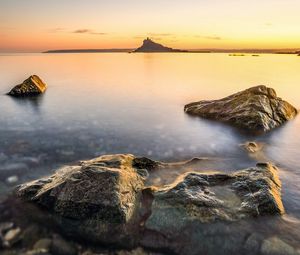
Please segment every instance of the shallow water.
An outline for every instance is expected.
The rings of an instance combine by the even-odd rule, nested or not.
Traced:
[[[196,157],[208,157],[198,165],[198,171],[220,170],[228,172],[254,165],[258,161],[271,161],[280,167],[280,175],[283,185],[283,201],[288,217],[297,222],[290,232],[299,233],[297,226],[300,219],[300,172],[298,168],[300,164],[300,116],[279,129],[265,135],[257,137],[247,136],[228,126],[214,122],[187,116],[183,110],[184,104],[203,99],[214,99],[223,97],[254,85],[264,84],[274,88],[279,96],[300,108],[300,58],[293,55],[262,55],[258,57],[230,57],[226,54],[148,54],[107,53],[101,54],[13,54],[0,56],[0,197],[3,200],[15,184],[48,174],[61,165],[104,154],[117,153],[130,153],[164,161],[178,161]],[[38,74],[48,85],[48,89],[44,95],[35,99],[15,99],[4,95],[13,86],[21,82],[31,74]],[[243,151],[239,145],[250,140],[261,141],[264,145],[263,153],[252,157]],[[163,171],[152,178],[158,185],[170,183],[183,171],[176,169],[172,171]],[[19,177],[17,183],[9,184],[7,178],[15,175]],[[299,235],[287,236],[293,242],[299,243]]]

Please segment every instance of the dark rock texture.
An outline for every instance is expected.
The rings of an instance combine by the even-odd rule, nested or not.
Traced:
[[[292,105],[278,97],[274,89],[262,85],[247,89],[222,99],[209,101],[201,101],[192,103],[185,105],[184,109],[186,113],[204,118],[216,120],[231,124],[244,130],[256,133],[261,133],[269,131],[274,128],[279,127],[287,121],[293,119],[297,113],[297,111]]]
[[[164,188],[154,191],[154,198],[151,210],[152,214],[146,222],[146,227],[160,232],[171,231],[180,231],[181,225],[185,225],[190,220],[197,220],[203,223],[214,222],[218,220],[229,221],[233,221],[245,218],[254,217],[265,215],[279,215],[283,213],[284,209],[281,200],[281,184],[278,178],[277,169],[273,166],[267,163],[260,163],[255,167],[229,174],[216,173],[214,174],[188,173],[180,178],[173,184]]]
[[[188,52],[184,50],[175,49],[163,46],[163,45],[156,43],[149,38],[148,38],[144,40],[142,46],[136,49],[134,52]]]
[[[79,166],[68,166],[59,170],[52,176],[48,178],[35,181],[25,184],[19,187],[17,194],[29,201],[33,201],[59,216],[58,218],[59,224],[65,226],[66,230],[90,241],[98,241],[108,243],[121,243],[130,245],[135,238],[129,237],[129,234],[133,236],[133,231],[137,210],[140,205],[141,193],[144,186],[144,178],[146,170],[138,171],[132,167],[133,155],[107,155],[88,161],[81,162]]]
[[[44,93],[47,87],[47,85],[41,80],[39,76],[35,75],[32,75],[27,79],[23,81],[24,82],[20,84],[15,86],[8,94],[9,95],[17,97],[32,96],[38,95]]]

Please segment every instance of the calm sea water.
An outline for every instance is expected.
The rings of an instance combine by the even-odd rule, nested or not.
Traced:
[[[48,174],[61,165],[104,154],[115,153],[130,153],[165,161],[178,161],[197,156],[210,158],[198,170],[218,169],[228,172],[254,165],[256,161],[271,161],[280,167],[280,175],[283,185],[283,200],[287,213],[286,217],[296,223],[292,231],[299,234],[290,238],[295,242],[299,241],[300,198],[300,116],[279,129],[260,137],[249,137],[226,125],[187,116],[182,109],[186,103],[203,99],[216,99],[255,85],[264,84],[274,88],[279,96],[300,108],[300,58],[293,55],[269,55],[237,57],[231,57],[226,54],[153,54],[104,53],[106,54],[13,54],[0,56],[0,195],[2,200],[15,184]],[[35,99],[15,99],[5,95],[13,86],[21,82],[32,74],[38,74],[48,85],[48,89],[44,95]],[[239,145],[245,142],[254,140],[264,144],[263,152],[252,157],[243,151]],[[158,177],[158,183],[169,183],[180,173],[161,173]],[[13,180],[12,176],[18,176],[17,183]]]

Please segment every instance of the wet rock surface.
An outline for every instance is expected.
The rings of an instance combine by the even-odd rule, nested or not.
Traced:
[[[15,86],[9,93],[8,91],[8,95],[16,97],[35,96],[44,93],[47,87],[47,85],[42,81],[40,77],[36,75],[32,75],[27,79],[23,81],[24,82],[20,84]]]
[[[277,96],[275,90],[262,85],[250,88],[219,100],[203,101],[196,102],[185,105],[184,109],[186,113],[204,118],[215,120],[231,124],[246,131],[256,133],[261,133],[269,131],[280,126],[289,120],[293,119],[297,113],[297,109],[287,102],[278,97]]]
[[[138,171],[132,167],[134,155],[107,155],[88,161],[83,161],[77,166],[68,166],[59,170],[52,176],[22,185],[17,191],[17,195],[27,200],[32,201],[46,208],[58,216],[56,220],[62,225],[66,226],[66,232],[79,236],[90,241],[109,243],[121,243],[125,246],[132,245],[135,233],[136,216],[141,197],[141,191],[144,186],[144,180],[145,171]]]
[[[189,172],[182,175],[173,183],[162,187],[149,186],[147,179],[158,171],[171,171],[175,167],[186,168],[190,169],[191,165],[202,161],[197,158],[187,161],[175,163],[164,163],[145,158],[139,158],[130,154],[104,155],[88,161],[82,161],[78,165],[61,168],[56,173],[49,177],[24,184],[18,187],[16,194],[26,203],[51,217],[51,226],[60,229],[63,234],[73,239],[92,244],[112,245],[116,248],[120,247],[133,248],[141,246],[147,249],[152,249],[179,254],[198,254],[201,250],[208,254],[218,254],[210,245],[215,244],[218,249],[225,249],[223,254],[232,252],[236,249],[245,249],[244,246],[233,247],[224,242],[224,235],[236,241],[240,240],[242,245],[247,238],[247,233],[240,234],[237,225],[244,221],[257,219],[268,216],[279,216],[285,212],[281,200],[281,184],[277,174],[277,167],[267,163],[261,163],[254,167],[228,174],[219,172],[209,173]],[[42,245],[46,246],[50,243],[43,240],[34,245],[37,251]],[[253,243],[250,238],[248,245]],[[214,242],[209,239],[214,237]]]

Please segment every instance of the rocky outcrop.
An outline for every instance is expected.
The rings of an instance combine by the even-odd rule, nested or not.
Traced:
[[[153,190],[153,199],[151,207],[151,214],[145,222],[145,232],[141,242],[144,247],[154,248],[159,249],[170,250],[178,254],[187,254],[191,255],[204,254],[252,254],[253,250],[245,246],[244,241],[254,230],[252,228],[254,218],[258,219],[262,216],[279,215],[284,212],[280,194],[281,185],[277,173],[277,169],[273,166],[269,164],[258,164],[257,166],[230,174],[215,173],[211,174],[192,173],[188,173],[181,177],[174,183],[164,188]]]
[[[144,40],[142,46],[133,51],[136,52],[188,52],[185,50],[174,49],[172,48],[166,47],[162,45],[155,42],[149,38],[148,38]]]
[[[32,75],[27,79],[23,81],[24,82],[20,84],[15,86],[8,94],[8,95],[18,97],[29,96],[33,96],[38,95],[44,93],[47,87],[47,85],[41,80],[39,76],[35,75]]]
[[[59,224],[65,226],[67,231],[90,241],[109,243],[121,243],[124,245],[132,245],[133,238],[136,226],[136,220],[141,198],[141,192],[144,187],[145,174],[146,170],[139,169],[131,167],[135,156],[129,155],[107,155],[88,161],[81,162],[81,165],[64,167],[48,178],[35,181],[20,186],[16,194],[29,201],[32,201],[41,206],[46,208],[57,216]]]
[[[184,107],[185,112],[192,115],[215,120],[231,124],[244,130],[256,133],[260,133],[269,131],[274,128],[279,127],[287,121],[293,119],[297,113],[297,110],[292,105],[278,97],[274,89],[261,85],[237,93],[222,99],[209,101],[201,101],[188,104]]]
[[[167,232],[172,233],[172,231],[177,232],[190,221],[196,220],[202,223],[209,223],[219,221],[235,221],[241,219],[266,215],[281,215],[284,211],[280,196],[281,184],[278,178],[276,167],[269,164],[261,163],[255,167],[229,174],[216,173],[214,174],[188,173],[181,177],[173,184],[164,188],[154,191],[154,198],[151,210],[152,214],[146,222],[146,227],[162,233]]]
[[[67,166],[58,170],[55,174],[50,177],[27,183],[18,187],[16,194],[24,200],[33,202],[51,213],[55,221],[63,230],[65,234],[91,242],[109,244],[124,247],[133,247],[141,245],[147,248],[170,249],[176,252],[179,244],[182,250],[186,248],[185,243],[177,243],[178,238],[186,238],[185,231],[191,224],[203,229],[207,224],[230,223],[265,215],[281,215],[284,211],[280,195],[281,185],[277,175],[277,168],[267,163],[260,163],[255,167],[229,174],[223,173],[206,173],[189,172],[182,175],[172,184],[162,187],[146,186],[148,176],[162,168],[169,169],[189,167],[196,160],[178,163],[163,163],[144,158],[139,158],[129,154],[102,156],[88,161],[84,161],[75,166]],[[221,231],[225,226],[215,226],[216,231]]]

